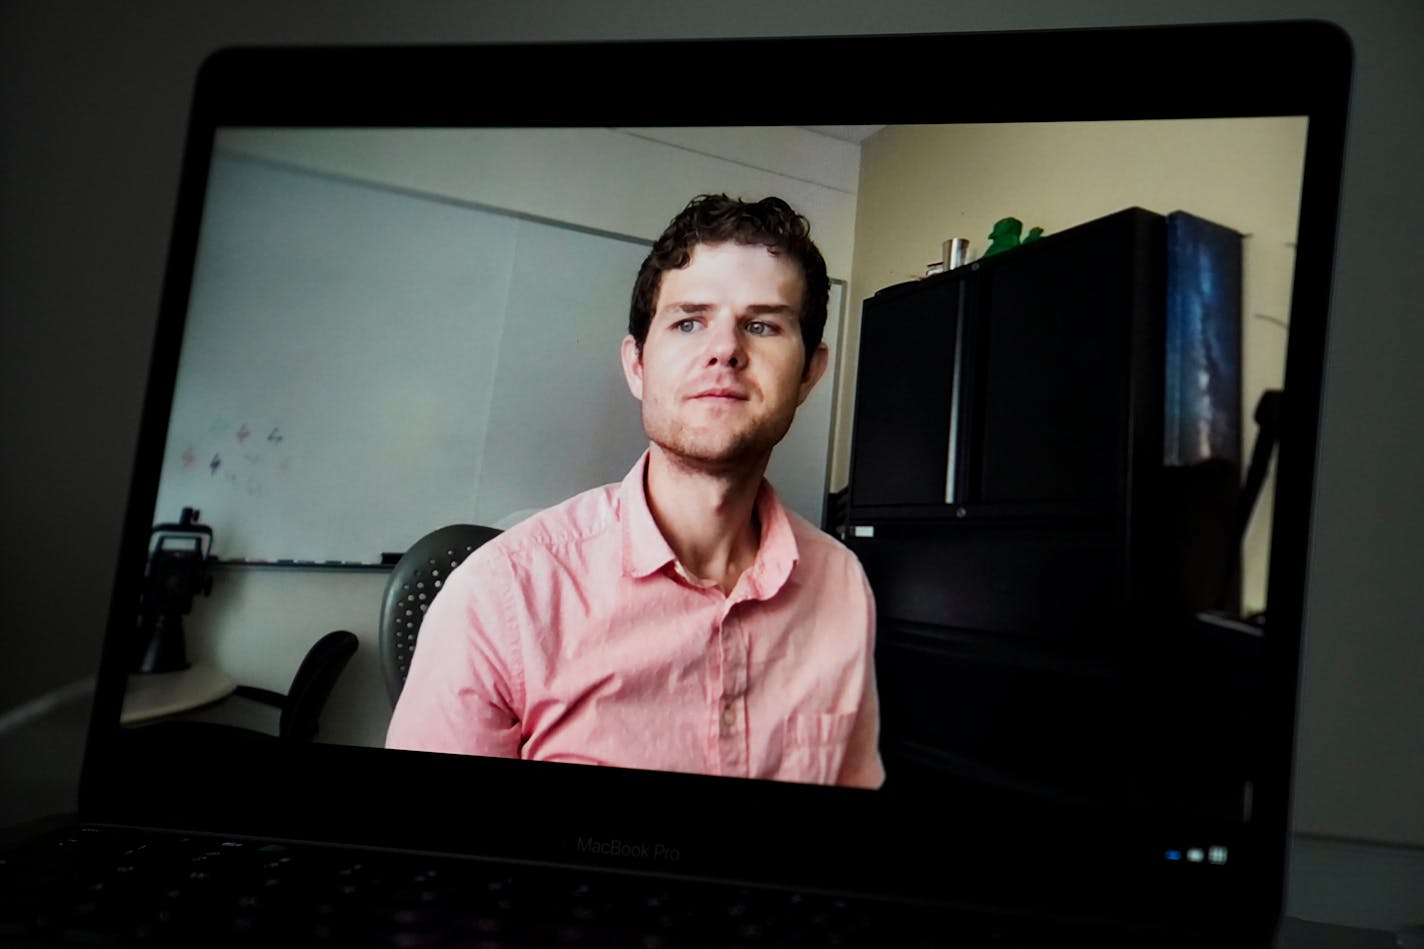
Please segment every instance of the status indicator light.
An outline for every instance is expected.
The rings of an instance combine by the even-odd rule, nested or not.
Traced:
[[[1212,846],[1208,852],[1208,858],[1210,863],[1220,865],[1226,863],[1228,854],[1227,848],[1223,846]]]
[[[1199,848],[1192,848],[1188,850],[1186,855],[1189,862],[1199,863],[1203,861],[1205,857],[1204,852]]]
[[[1183,855],[1180,850],[1171,849],[1166,851],[1165,856],[1168,861],[1180,861]]]

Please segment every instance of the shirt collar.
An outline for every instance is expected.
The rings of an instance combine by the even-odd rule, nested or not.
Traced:
[[[768,481],[763,479],[756,503],[761,524],[761,537],[757,557],[744,579],[753,583],[749,596],[756,599],[770,599],[785,585],[799,559],[799,551],[788,515],[777,494]]]
[[[677,559],[654,520],[647,499],[644,479],[649,452],[645,451],[621,483],[617,491],[623,543],[622,560],[623,573],[636,579],[654,574]],[[786,511],[775,491],[767,481],[763,479],[756,502],[761,528],[761,537],[756,559],[742,579],[751,584],[750,595],[757,599],[768,599],[786,583],[799,558],[799,554],[793,530]]]
[[[623,545],[623,571],[626,576],[641,578],[655,573],[677,559],[653,519],[646,495],[645,474],[649,451],[645,451],[619,486],[618,493]]]

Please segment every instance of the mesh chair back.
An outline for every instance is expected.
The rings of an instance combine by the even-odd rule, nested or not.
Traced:
[[[458,524],[440,528],[417,541],[396,564],[388,581],[383,602],[380,627],[380,648],[384,675],[392,703],[398,698],[403,687],[416,644],[420,626],[430,602],[442,586],[447,575],[477,548],[500,533],[498,529],[478,525]]]

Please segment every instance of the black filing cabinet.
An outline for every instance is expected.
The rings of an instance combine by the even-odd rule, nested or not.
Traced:
[[[1211,669],[1210,644],[1197,648],[1194,615],[1218,604],[1237,474],[1230,465],[1171,472],[1162,464],[1166,256],[1164,218],[1131,208],[946,273],[884,289],[864,302],[848,494],[847,539],[867,570],[877,601],[882,743],[890,784],[950,775],[1070,801],[1139,800],[1169,784],[1195,808],[1236,808],[1240,789],[1184,787],[1157,749],[1201,742],[1202,715],[1155,698],[1164,689],[1193,687],[1181,677]],[[1239,669],[1240,644],[1233,639],[1222,668]]]

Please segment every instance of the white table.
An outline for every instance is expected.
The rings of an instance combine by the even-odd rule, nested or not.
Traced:
[[[236,687],[232,679],[215,667],[204,663],[195,663],[186,670],[166,673],[134,673],[129,676],[120,719],[121,724],[130,725],[185,711],[215,702],[232,694]]]

